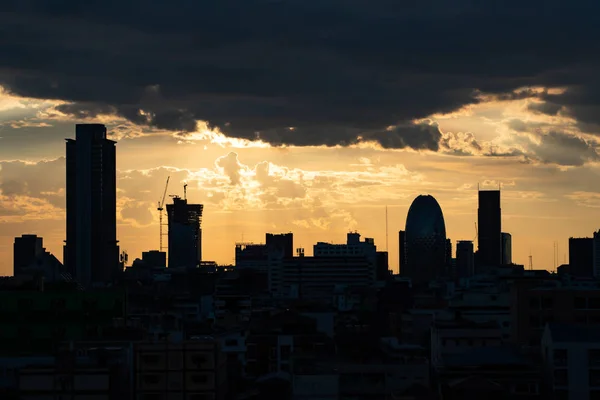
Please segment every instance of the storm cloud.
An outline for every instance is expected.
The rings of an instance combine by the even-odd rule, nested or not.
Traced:
[[[536,111],[556,114],[561,110],[586,124],[598,124],[600,102],[599,79],[595,73],[600,65],[598,30],[600,4],[590,1],[457,1],[431,0],[414,2],[350,0],[257,0],[205,2],[170,0],[111,2],[65,0],[51,3],[43,0],[11,0],[0,5],[0,35],[10,40],[0,41],[0,84],[14,94],[35,98],[65,100],[59,111],[78,117],[93,117],[105,114],[119,115],[135,123],[185,133],[194,131],[198,119],[230,136],[265,141],[275,145],[346,145],[372,140],[387,148],[408,148],[437,151],[443,138],[435,125],[412,122],[439,113],[445,113],[482,101],[481,94],[491,94],[497,98],[538,97],[544,102],[535,106]],[[517,89],[535,86],[569,88],[559,95]]]

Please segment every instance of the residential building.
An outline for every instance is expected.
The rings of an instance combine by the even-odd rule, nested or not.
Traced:
[[[593,400],[600,399],[600,328],[596,325],[587,325],[552,323],[546,325],[542,338],[541,349],[547,381],[554,394],[554,398],[560,400]]]
[[[140,343],[135,345],[135,384],[136,398],[148,398],[158,395],[167,398],[180,398],[193,399],[198,398],[216,400],[224,399],[227,394],[227,374],[225,354],[221,350],[219,342],[211,337],[200,337],[178,342],[168,341]]]

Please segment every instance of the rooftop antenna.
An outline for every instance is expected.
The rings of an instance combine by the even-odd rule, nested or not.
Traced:
[[[386,238],[386,253],[388,250],[388,232],[389,234],[388,225],[388,207],[386,204],[385,211],[385,220]]]
[[[533,257],[531,253],[531,249],[530,248],[529,263],[529,270],[532,270],[533,268]]]
[[[187,200],[187,185],[188,187],[187,183],[184,183],[184,200]]]

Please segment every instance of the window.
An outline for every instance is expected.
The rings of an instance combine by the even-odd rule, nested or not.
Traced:
[[[191,378],[192,382],[196,384],[206,384],[208,381],[208,376],[205,374],[194,374],[196,375],[192,375]]]
[[[291,355],[291,347],[290,345],[280,346],[280,356],[281,360],[289,360]]]
[[[589,386],[600,386],[600,370],[594,369],[590,370],[589,371]]]
[[[555,349],[553,355],[553,362],[555,367],[559,367],[566,366],[568,361],[568,353],[566,349]]]
[[[588,299],[588,308],[591,309],[600,309],[600,298],[596,297],[594,297]]]
[[[535,309],[539,309],[540,307],[540,299],[537,297],[531,297],[529,300],[529,304],[530,308]]]
[[[577,309],[586,309],[587,307],[587,299],[584,297],[575,297],[574,300],[574,308]]]
[[[600,367],[600,349],[592,349],[588,350],[588,359],[589,367]]]
[[[146,384],[151,385],[155,385],[159,383],[160,382],[160,378],[158,375],[154,374],[147,374],[143,376],[143,382]]]
[[[66,307],[66,302],[64,298],[57,298],[52,300],[52,308],[56,311],[61,311],[65,309]]]
[[[554,299],[550,297],[543,297],[541,303],[542,309],[552,309],[554,306]]]
[[[28,311],[32,308],[33,301],[29,298],[22,298],[18,300],[18,304],[19,312]]]
[[[191,358],[192,363],[198,368],[202,366],[202,364],[206,363],[207,359],[206,356],[197,354],[195,356],[194,354]]]
[[[558,369],[554,371],[554,385],[557,386],[568,386],[569,380],[568,374],[568,370],[566,369]]]
[[[156,354],[145,354],[141,356],[143,363],[149,365],[154,365],[158,364],[160,360],[160,356]]]

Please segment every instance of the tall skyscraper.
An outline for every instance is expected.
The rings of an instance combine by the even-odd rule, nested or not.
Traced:
[[[575,238],[571,237],[569,240],[569,271],[572,276],[579,277],[593,277],[594,260],[594,239],[586,237],[584,238]]]
[[[98,283],[110,283],[119,269],[119,249],[116,234],[116,155],[115,141],[107,139],[107,128],[101,124],[77,124],[76,129],[76,139],[66,139],[66,243],[64,249],[64,262],[67,269],[81,285],[88,286]]]
[[[512,237],[510,233],[503,232],[501,233],[502,253],[502,264],[504,265],[508,265],[512,264]]]
[[[183,199],[179,197],[173,197],[173,204],[167,205],[168,223],[168,264],[169,268],[178,267],[183,267],[192,268],[197,266],[202,259],[202,235],[201,224],[203,209],[203,205],[199,204],[188,204],[187,199]]]
[[[432,195],[420,195],[414,200],[409,209],[405,227],[405,243],[404,247],[406,255],[403,261],[407,261],[404,267],[404,274],[401,269],[401,275],[409,277],[414,285],[423,285],[447,275],[447,264],[446,259],[448,252],[444,218],[440,205]]]
[[[13,271],[13,276],[19,276],[36,261],[35,260],[42,256],[45,250],[43,247],[43,239],[35,235],[23,235],[20,237],[16,237],[14,242],[13,263],[14,266]]]
[[[480,267],[494,267],[502,264],[502,249],[501,226],[501,211],[500,190],[493,190],[481,191],[480,189],[479,194],[478,217],[478,262]]]

